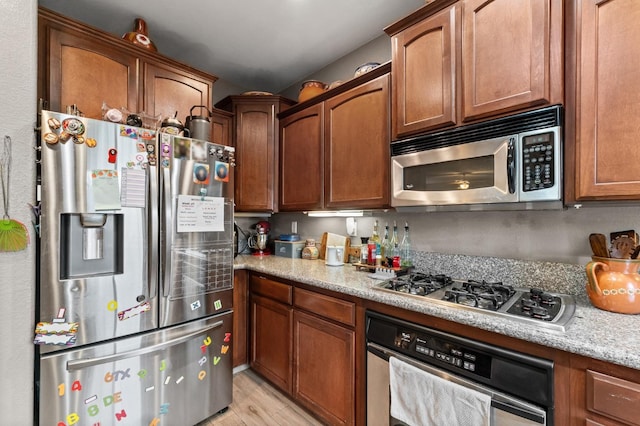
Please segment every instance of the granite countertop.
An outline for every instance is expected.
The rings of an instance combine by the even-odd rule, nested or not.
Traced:
[[[487,314],[480,311],[471,311],[443,305],[427,300],[421,300],[374,289],[379,280],[369,278],[367,272],[359,271],[351,265],[336,267],[326,266],[322,260],[291,259],[273,256],[260,257],[248,255],[240,255],[235,260],[235,269],[244,269],[260,272],[310,285],[340,293],[346,294],[433,316],[546,346],[640,370],[640,315],[629,315],[613,313],[597,309],[582,298],[577,298],[574,318],[566,327],[565,332],[551,331],[535,327],[527,326],[520,322]]]

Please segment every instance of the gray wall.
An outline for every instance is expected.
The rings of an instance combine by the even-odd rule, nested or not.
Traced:
[[[310,79],[322,81],[327,84],[339,80],[344,82],[352,78],[357,67],[365,63],[372,62],[384,63],[389,61],[391,57],[391,44],[390,39],[385,33],[377,38],[359,48],[350,54],[332,63],[320,70],[295,83],[281,92],[282,95],[291,99],[297,100],[302,82]]]
[[[34,129],[36,115],[37,43],[36,31],[37,13],[37,0],[5,0],[0,3],[0,42],[2,53],[0,57],[0,67],[3,71],[0,86],[2,97],[0,104],[0,139],[9,134],[13,142],[12,165],[10,179],[10,204],[9,213],[12,218],[25,224],[29,230],[31,243],[26,251],[0,253],[0,300],[3,306],[0,330],[0,372],[2,383],[0,402],[1,423],[21,426],[33,424],[33,372],[34,346],[32,342],[34,334],[34,261],[34,237],[28,203],[34,203],[35,166],[34,161]]]
[[[397,221],[400,235],[405,221],[409,223],[412,242],[415,250],[429,252],[554,262],[586,265],[591,255],[588,239],[588,234],[596,232],[608,234],[613,231],[633,229],[640,230],[640,206],[621,207],[587,207],[557,211],[450,212],[420,213],[374,212],[372,216],[357,218],[359,236],[370,236],[375,218],[379,220],[381,233],[387,222],[392,228],[393,220]],[[275,237],[291,231],[291,221],[298,221],[298,232],[301,236],[319,239],[323,232],[331,232],[346,235],[346,218],[311,218],[301,213],[278,213],[269,219],[273,227],[271,235]]]

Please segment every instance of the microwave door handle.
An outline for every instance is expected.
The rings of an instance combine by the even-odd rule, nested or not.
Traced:
[[[515,193],[515,142],[514,138],[510,138],[508,145],[507,158],[507,169],[508,189],[511,194]]]

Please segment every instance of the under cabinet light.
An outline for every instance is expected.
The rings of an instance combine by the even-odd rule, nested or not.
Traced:
[[[304,212],[310,217],[360,217],[364,216],[364,211],[360,210],[340,210],[336,211],[312,211]]]

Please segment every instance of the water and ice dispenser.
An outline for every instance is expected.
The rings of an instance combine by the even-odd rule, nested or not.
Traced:
[[[62,213],[60,223],[60,267],[61,279],[72,279],[93,276],[123,274],[124,214],[80,213]]]

